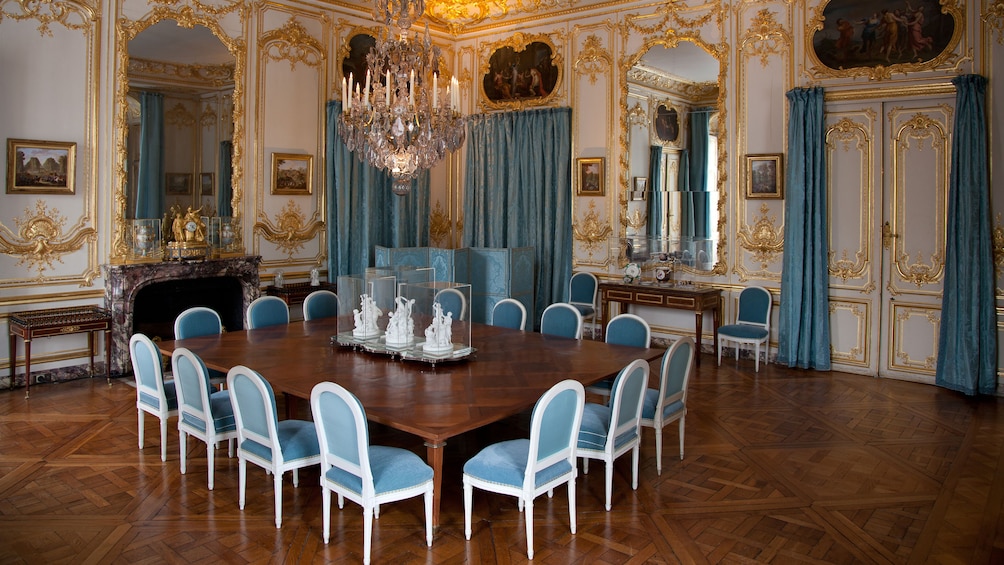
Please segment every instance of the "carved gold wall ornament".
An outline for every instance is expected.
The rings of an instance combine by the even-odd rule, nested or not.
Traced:
[[[1000,45],[1004,45],[1004,0],[994,0],[985,10],[982,19],[984,23],[996,36],[996,42]]]
[[[627,126],[643,126],[647,127],[651,124],[648,112],[640,103],[636,103],[625,115]]]
[[[200,126],[208,128],[215,125],[218,119],[217,113],[214,107],[209,104],[205,104],[200,113],[199,122]]]
[[[264,33],[259,41],[259,46],[266,60],[277,61],[289,61],[291,71],[295,69],[297,63],[302,63],[310,67],[321,67],[325,60],[323,45],[308,32],[293,16],[280,28]]]
[[[87,31],[91,24],[98,16],[100,9],[95,5],[91,5],[81,2],[60,2],[49,0],[11,0],[0,3],[0,22],[5,16],[16,21],[21,21],[33,19],[39,21],[38,31],[43,36],[52,37],[51,25],[58,24],[68,29],[78,31]]]
[[[182,103],[178,103],[164,112],[164,121],[165,125],[169,125],[181,127],[189,127],[194,126],[197,122],[196,116],[187,108]]]
[[[738,230],[737,235],[738,242],[741,248],[752,253],[755,261],[759,262],[761,270],[766,270],[769,264],[778,260],[778,255],[783,252],[784,242],[784,226],[777,226],[777,216],[768,216],[770,209],[767,204],[763,202],[760,209],[760,215],[752,226],[744,225]]]
[[[223,2],[219,4],[207,4],[203,3],[198,0],[183,0],[189,4],[198,12],[215,16],[221,16],[232,12],[239,11],[241,16],[241,21],[245,21],[249,8],[252,3],[241,0],[234,0],[230,2]],[[181,0],[150,0],[150,4],[158,4],[169,7],[175,7],[179,4]]]
[[[186,64],[150,60],[132,57],[129,61],[128,74],[130,78],[149,79],[161,82],[167,81],[183,85],[197,86],[203,89],[208,84],[218,88],[233,87],[235,64],[208,65]]]
[[[671,1],[663,4],[654,15],[659,19],[650,25],[643,25],[638,22],[651,17],[627,17],[622,25],[622,33],[626,34],[637,33],[649,35],[663,31],[682,30],[686,32],[692,32],[704,26],[714,18],[721,26],[726,16],[727,3],[723,2],[710,3],[699,8],[711,7],[708,11],[702,15],[691,18],[684,17],[684,13],[691,11],[685,4]]]
[[[611,235],[613,230],[609,224],[601,221],[596,210],[596,205],[594,201],[590,200],[588,212],[584,216],[581,223],[577,222],[573,223],[573,236],[575,240],[582,242],[590,257],[591,258],[594,251],[599,247],[601,243],[605,243]]]
[[[689,82],[664,72],[658,71],[639,65],[635,65],[626,73],[629,82],[645,86],[667,94],[683,98],[697,105],[708,104],[713,104],[717,101],[719,85],[716,81],[708,82]]]
[[[44,272],[48,269],[52,269],[54,260],[62,263],[61,256],[80,250],[85,242],[92,242],[96,240],[97,234],[95,228],[78,225],[68,234],[62,233],[67,220],[55,209],[49,210],[43,200],[36,200],[34,211],[27,207],[22,217],[15,217],[14,222],[18,229],[16,234],[0,225],[0,252],[19,257],[18,266],[27,264],[29,269],[38,271],[38,279],[45,279]]]
[[[478,85],[480,95],[478,99],[479,105],[486,109],[493,110],[521,110],[531,107],[548,105],[557,98],[562,86],[564,64],[563,57],[550,34],[525,34],[521,32],[516,32],[511,36],[501,41],[481,46],[480,58],[479,78],[475,81]],[[526,98],[505,99],[495,100],[490,99],[485,91],[484,79],[491,71],[491,57],[500,49],[508,47],[518,54],[522,52],[532,43],[542,43],[550,49],[550,59],[548,63],[556,69],[557,76],[553,86],[546,95]],[[558,43],[564,43],[564,34],[560,32],[556,34]],[[461,80],[462,85],[471,83]]]
[[[436,246],[441,247],[448,245],[454,226],[450,220],[448,212],[444,208],[438,199],[430,215],[429,231],[431,243]],[[462,218],[458,218],[456,225],[457,234],[462,233],[463,226],[463,222]]]
[[[609,73],[614,64],[612,55],[603,47],[601,39],[593,33],[586,37],[581,52],[579,53],[574,65],[574,70],[589,77],[590,84],[597,84],[597,75]]]
[[[306,220],[300,208],[291,198],[280,212],[276,214],[274,227],[267,218],[262,222],[257,222],[254,226],[254,233],[258,234],[275,245],[291,259],[293,254],[301,250],[306,242],[314,238],[324,227],[324,222],[316,221],[306,225]]]
[[[740,42],[740,50],[752,56],[759,56],[762,68],[767,68],[770,55],[781,55],[784,49],[791,44],[792,38],[785,29],[775,18],[775,14],[765,8],[760,10],[751,22],[749,27]]]
[[[637,209],[632,213],[628,213],[626,210],[622,210],[620,222],[623,227],[638,230],[642,228],[646,225],[647,221],[646,215],[641,212],[641,210]]]

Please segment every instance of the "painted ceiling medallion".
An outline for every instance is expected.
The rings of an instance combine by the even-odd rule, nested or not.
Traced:
[[[45,270],[53,268],[53,260],[62,263],[62,255],[77,251],[88,241],[95,241],[97,232],[91,227],[78,227],[68,235],[62,232],[67,220],[55,209],[50,211],[43,200],[36,200],[34,212],[29,208],[25,209],[23,217],[17,217],[13,220],[18,228],[16,235],[5,229],[0,230],[0,251],[6,254],[20,257],[18,265],[28,264],[29,269],[37,270],[41,279]]]
[[[425,0],[425,14],[431,19],[447,26],[453,35],[465,31],[465,27],[477,25],[489,19],[498,20],[512,14],[524,13],[529,14],[561,7],[570,7],[575,0]]]

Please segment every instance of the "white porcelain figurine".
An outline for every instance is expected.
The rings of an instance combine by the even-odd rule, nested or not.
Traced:
[[[365,338],[374,337],[379,335],[379,329],[376,323],[383,312],[376,305],[374,300],[366,294],[360,295],[361,304],[359,309],[353,309],[355,326],[352,334],[356,337]]]
[[[315,267],[311,269],[310,274],[310,286],[320,286],[319,273],[319,269]]]
[[[410,345],[414,342],[414,321],[412,317],[412,311],[415,300],[413,299],[409,300],[399,296],[396,299],[396,307],[395,311],[389,314],[389,321],[385,333],[385,344],[392,347],[398,347]]]
[[[434,318],[432,323],[425,331],[426,340],[422,347],[425,352],[430,353],[443,353],[452,351],[453,347],[452,342],[452,312],[447,313],[444,317],[442,306],[438,301],[433,304]]]

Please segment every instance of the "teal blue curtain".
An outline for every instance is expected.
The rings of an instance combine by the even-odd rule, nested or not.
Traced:
[[[828,241],[824,138],[825,134],[823,88],[796,88],[788,92],[789,113],[783,265],[779,314],[778,363],[805,369],[829,370],[831,366],[828,294]]]
[[[231,140],[220,141],[218,170],[219,177],[217,180],[217,202],[218,216],[223,217],[232,216],[232,164],[233,144]]]
[[[650,146],[649,184],[648,223],[651,229],[650,236],[654,238],[660,238],[668,236],[668,217],[666,188],[663,184],[662,174],[663,168],[663,154],[661,146]]]
[[[165,212],[163,125],[163,94],[148,92],[140,92],[139,96],[140,102],[141,122],[137,179],[136,207],[134,217],[138,219],[149,219],[162,218]]]
[[[347,149],[338,133],[338,117],[341,112],[341,102],[332,101],[327,104],[327,160],[326,181],[327,197],[328,273],[329,280],[334,281],[338,275],[360,274],[373,265],[374,246],[397,247],[428,246],[429,191],[429,175],[427,170],[413,181],[410,193],[404,197],[392,193],[392,177],[385,172],[359,160],[355,154]]]
[[[702,108],[691,111],[688,118],[688,148],[681,156],[681,161],[685,161],[687,166],[686,182],[681,193],[681,232],[683,236],[698,239],[709,238],[709,204],[710,200],[707,186],[708,138],[710,117],[715,108]]]
[[[465,181],[463,245],[471,247],[512,247],[533,246],[536,256],[535,319],[532,327],[539,327],[539,316],[549,304],[566,300],[571,272],[572,246],[571,213],[571,108],[551,108],[528,111],[473,115],[468,120],[467,151]]]
[[[996,340],[995,281],[988,167],[987,123],[985,114],[986,78],[978,75],[964,75],[952,79],[957,91],[952,148],[951,174],[949,187],[945,271],[936,376],[936,385],[968,394],[994,394],[996,390]]]

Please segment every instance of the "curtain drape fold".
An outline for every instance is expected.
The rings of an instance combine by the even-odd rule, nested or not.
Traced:
[[[936,385],[968,394],[994,394],[996,390],[996,375],[997,335],[995,301],[995,281],[988,167],[987,125],[985,110],[987,78],[977,75],[962,75],[952,80],[957,90],[952,149],[947,222],[945,269],[936,376]]]
[[[162,218],[165,212],[164,165],[163,94],[150,92],[139,92],[141,121],[136,195],[134,217],[138,219],[149,219]]]
[[[217,195],[217,203],[218,215],[221,217],[227,217],[232,216],[232,166],[233,144],[231,140],[225,140],[220,142],[219,153],[219,177],[217,181],[218,190]]]
[[[663,152],[661,146],[653,145],[650,150],[648,219],[648,224],[651,228],[650,237],[657,238],[667,237],[669,233],[668,224],[669,220],[667,206],[667,187],[663,186],[662,174],[663,170]]]
[[[826,199],[823,88],[796,88],[788,92],[789,113],[783,265],[779,314],[778,363],[806,369],[829,370],[831,366],[828,294],[828,239]]]
[[[535,312],[534,328],[539,324],[539,316],[550,303],[567,300],[568,284],[571,273],[572,241],[571,218],[571,108],[552,108],[527,111],[474,115],[468,120],[467,151],[465,181],[463,246],[472,247],[534,247],[536,259]]]
[[[327,106],[327,153],[326,184],[327,190],[328,278],[333,281],[340,275],[360,274],[373,264],[374,246],[401,247],[428,246],[429,190],[429,172],[425,171],[413,181],[410,193],[404,196],[395,195],[392,191],[393,178],[384,171],[362,162],[343,143],[338,133],[338,116],[341,112],[341,102],[331,100]]]

